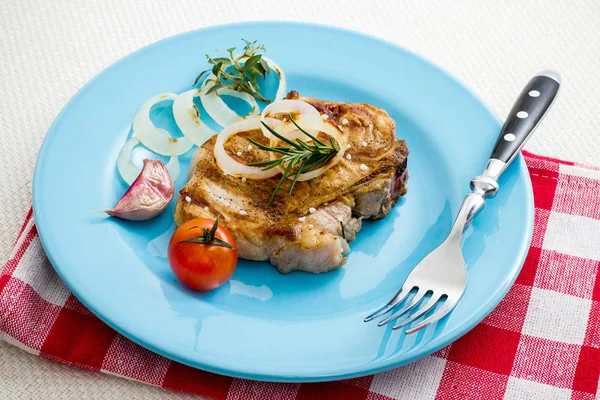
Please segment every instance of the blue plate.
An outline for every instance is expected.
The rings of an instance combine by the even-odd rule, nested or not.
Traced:
[[[139,50],[99,74],[74,96],[54,122],[40,151],[34,176],[33,201],[39,235],[53,265],[69,288],[91,311],[128,338],[158,353],[191,366],[231,376],[272,381],[323,381],[359,376],[400,366],[445,346],[470,330],[498,304],[514,281],[524,261],[532,233],[533,205],[530,181],[524,161],[520,156],[500,179],[501,190],[469,228],[464,243],[469,282],[463,299],[447,319],[412,336],[363,322],[364,317],[392,297],[414,265],[443,240],[465,194],[469,193],[468,181],[482,171],[500,128],[500,120],[470,91],[437,66],[397,46],[355,32],[311,24],[275,22],[258,22],[212,27],[172,37]],[[126,189],[115,168],[117,155],[129,134],[134,113],[149,98],[161,92],[182,92],[189,89],[199,71],[208,67],[204,54],[242,44],[240,38],[259,40],[288,75],[288,89],[321,99],[369,103],[386,109],[397,122],[397,136],[406,140],[410,151],[408,194],[384,220],[366,223],[352,246],[347,265],[336,271],[319,275],[297,272],[282,276],[268,263],[241,260],[230,282],[207,294],[184,289],[171,272],[166,257],[166,246],[173,230],[173,205],[155,220],[137,223],[111,219],[91,210],[111,207]],[[168,106],[153,111],[157,124],[174,129]],[[182,157],[182,173],[175,186],[183,187],[191,152]]]

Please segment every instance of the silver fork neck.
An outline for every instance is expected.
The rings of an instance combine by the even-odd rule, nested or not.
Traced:
[[[473,192],[466,196],[462,204],[458,214],[455,220],[451,231],[448,237],[459,241],[461,240],[464,230],[472,220],[481,210],[484,206],[484,197],[479,193]]]
[[[485,198],[494,196],[499,188],[497,179],[506,167],[506,163],[495,159],[490,159],[483,174],[474,178],[471,182],[472,193],[468,194],[464,199],[449,236],[460,241],[464,230],[472,220],[484,207]]]

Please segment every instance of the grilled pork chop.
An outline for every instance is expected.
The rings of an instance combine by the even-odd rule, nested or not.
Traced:
[[[287,196],[290,181],[285,182],[276,197],[272,207],[268,207],[268,200],[281,176],[260,180],[247,180],[224,175],[215,162],[213,151],[216,138],[212,138],[196,151],[189,171],[189,183],[181,190],[175,211],[175,223],[180,225],[193,218],[215,218],[218,214],[222,215],[221,221],[235,237],[240,257],[252,260],[269,260],[282,273],[298,270],[317,273],[333,270],[343,265],[349,250],[348,243],[353,241],[361,227],[361,219],[378,219],[386,216],[406,190],[408,150],[403,140],[398,140],[395,135],[395,122],[384,110],[362,103],[353,104],[320,100],[300,96],[293,90],[287,98],[305,100],[341,128],[350,145],[345,158],[317,178],[302,182],[297,182],[291,196]],[[247,163],[268,160],[268,153],[254,147],[249,151],[247,137],[268,145],[260,129],[239,134],[231,138],[225,145],[226,150],[241,162]],[[236,156],[236,152],[243,152],[241,157]]]

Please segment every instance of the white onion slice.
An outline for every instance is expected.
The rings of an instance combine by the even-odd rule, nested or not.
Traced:
[[[310,130],[315,130],[318,132],[322,132],[332,137],[337,143],[340,149],[336,155],[325,165],[317,169],[303,173],[298,176],[298,181],[304,181],[312,179],[320,175],[337,164],[343,158],[347,144],[347,139],[339,128],[332,123],[321,119],[308,118],[302,121],[300,117],[297,124],[310,133]],[[272,135],[270,139],[270,147],[277,147],[277,143],[279,139]],[[285,166],[281,165],[277,167],[282,174],[285,170]],[[275,160],[275,152],[270,152],[270,159]],[[306,135],[302,133],[306,141],[310,140]],[[295,179],[291,175],[288,179]],[[284,136],[289,138],[289,134]]]
[[[262,124],[271,115],[283,113],[299,113],[304,119],[309,118],[314,118],[316,124],[317,120],[321,120],[320,114],[316,108],[305,101],[299,100],[284,99],[284,100],[275,101],[265,107],[261,114],[261,130],[265,137],[270,138],[272,133]],[[289,137],[285,134],[298,130],[291,121],[282,121],[271,119],[268,125],[279,133],[291,139],[299,138],[306,135],[302,134],[293,137]],[[319,131],[311,130],[307,130],[311,135],[315,135]]]
[[[287,81],[286,76],[280,66],[271,59],[262,55],[262,59],[265,60],[268,65],[271,69],[275,71],[279,77],[278,87],[273,102],[282,99],[286,96],[287,88]],[[244,62],[250,57],[241,57],[238,62]]]
[[[141,144],[141,143],[138,137],[131,137],[124,145],[119,154],[117,162],[118,170],[121,176],[127,184],[131,185],[142,171],[138,168],[131,162],[130,155],[134,147]],[[172,180],[175,181],[179,175],[180,171],[180,165],[178,156],[171,156],[170,161],[165,165],[170,174]]]
[[[254,117],[237,122],[225,128],[217,137],[214,149],[214,153],[217,164],[225,175],[231,175],[239,177],[245,177],[249,179],[266,179],[281,173],[276,167],[269,170],[263,171],[263,167],[249,166],[238,162],[232,158],[225,150],[224,145],[228,139],[238,133],[252,130],[259,129],[260,125],[260,117]]]
[[[282,69],[272,60],[262,55],[262,59],[264,59],[272,70],[274,70],[279,76],[279,82],[274,101],[276,101],[284,98],[286,94],[287,90],[287,82],[286,77]]]
[[[200,88],[202,105],[215,122],[224,127],[228,126],[234,123],[257,115],[259,111],[259,107],[254,97],[246,93],[237,91],[227,88],[222,88],[213,93],[205,94],[213,85],[216,78],[214,74],[210,74]],[[286,95],[287,87],[287,82],[286,77],[281,67],[272,60],[263,56],[262,58],[266,61],[270,68],[278,74],[279,78],[279,82],[274,101],[280,100]],[[240,116],[228,106],[221,98],[224,95],[235,97],[244,101],[252,106],[252,109],[248,115],[244,116]],[[241,57],[238,62],[244,62],[249,57]]]
[[[259,107],[254,97],[244,92],[240,92],[227,88],[222,88],[209,94],[206,93],[213,85],[216,78],[212,73],[204,82],[200,88],[201,94],[200,96],[203,107],[215,122],[224,127],[257,115],[259,111]],[[240,116],[225,103],[220,96],[224,95],[231,96],[242,100],[251,105],[252,109],[248,115],[244,116]]]
[[[184,135],[194,144],[201,147],[206,141],[216,134],[216,132],[206,125],[201,119],[197,108],[194,103],[193,99],[201,94],[199,89],[192,89],[177,96],[177,97],[173,103],[173,115],[178,126]]]
[[[178,156],[171,156],[168,162],[165,167],[166,167],[169,172],[170,176],[171,174],[171,179],[175,182],[179,176],[181,168]]]
[[[171,156],[176,156],[184,153],[190,150],[192,146],[192,142],[187,137],[173,138],[168,131],[156,127],[150,118],[150,111],[154,105],[166,100],[175,100],[178,95],[171,93],[165,93],[153,97],[146,101],[140,108],[136,114],[133,121],[133,129],[135,134],[144,145],[149,149],[159,154]]]

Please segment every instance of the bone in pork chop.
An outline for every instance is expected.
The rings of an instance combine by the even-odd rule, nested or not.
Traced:
[[[290,181],[285,182],[270,208],[268,202],[280,176],[262,180],[247,180],[225,175],[216,164],[213,152],[215,136],[197,150],[191,164],[188,184],[181,190],[175,211],[175,224],[180,225],[193,218],[214,218],[221,213],[221,221],[235,237],[240,257],[252,260],[269,260],[282,273],[298,270],[317,273],[333,270],[343,265],[349,250],[348,243],[353,241],[361,227],[361,219],[379,219],[386,216],[406,190],[408,150],[404,141],[395,137],[395,121],[383,110],[367,104],[326,101],[300,96],[293,90],[287,98],[305,100],[331,121],[340,126],[350,145],[346,153],[350,158],[345,157],[335,166],[316,178],[307,181],[297,182],[291,196],[287,196]],[[224,147],[232,154],[243,152],[239,162],[249,163],[268,159],[268,154],[254,146],[249,150],[247,136],[261,143],[269,144],[259,129],[239,134],[229,140]]]

